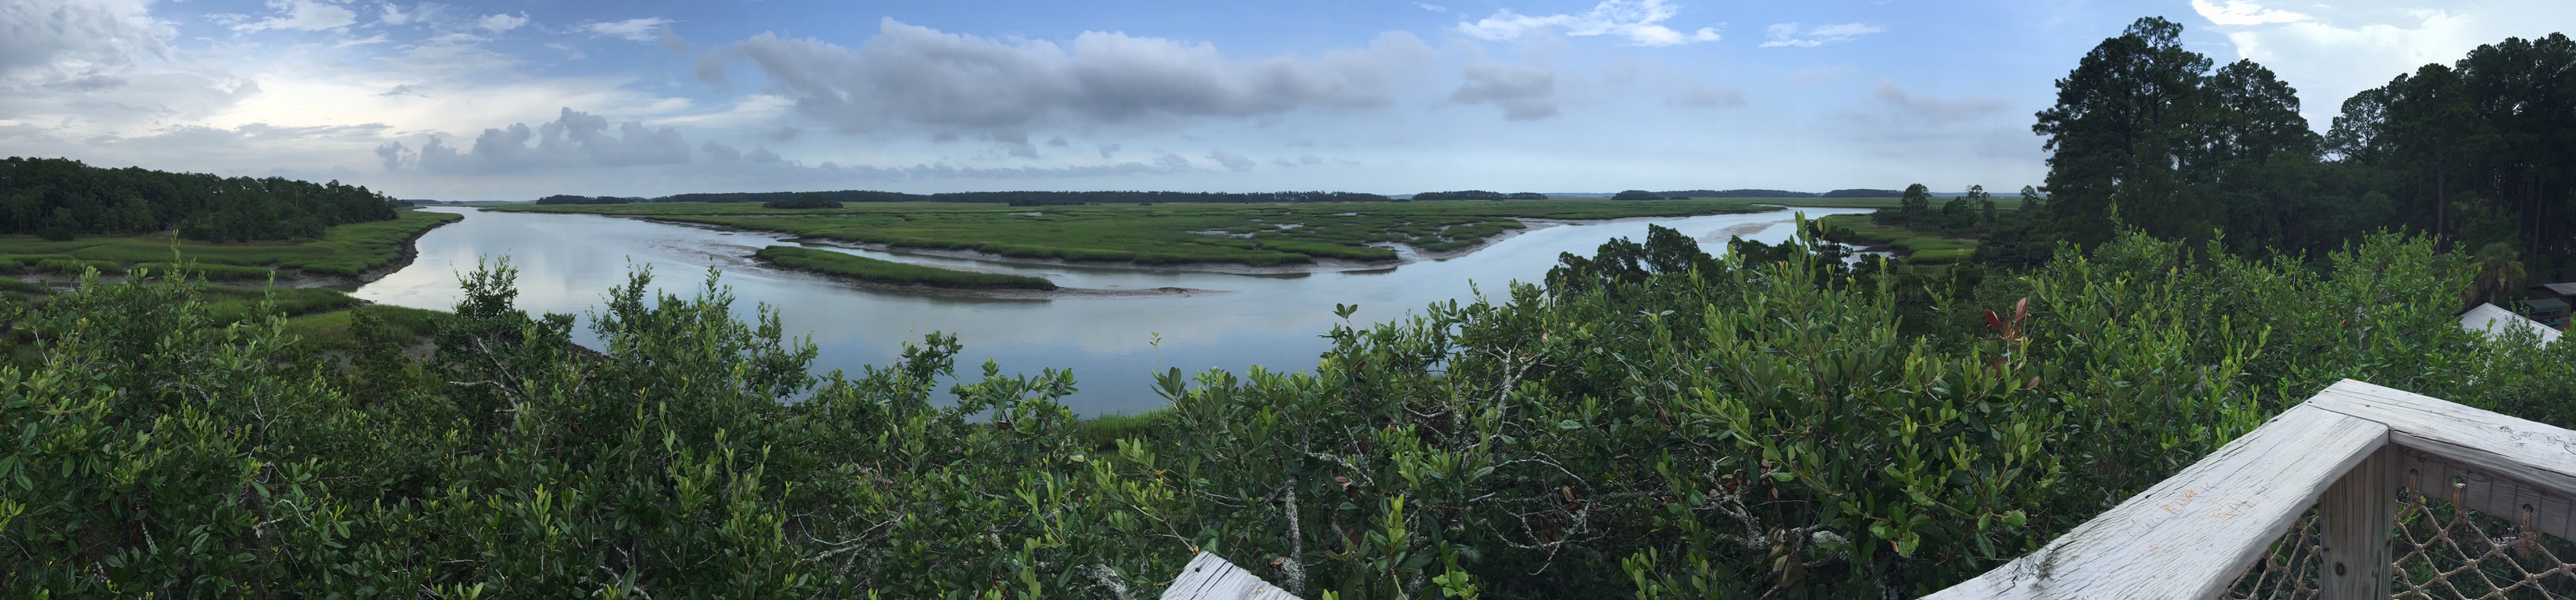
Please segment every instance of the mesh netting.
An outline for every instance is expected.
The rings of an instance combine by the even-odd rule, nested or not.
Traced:
[[[2395,528],[2389,541],[2395,559],[2392,590],[2394,599],[2548,599],[2576,597],[2576,566],[2565,559],[2576,558],[2576,543],[2530,530],[2532,515],[2496,516],[2456,508],[2466,487],[2455,483],[2442,495],[2451,501],[2428,500],[2411,489],[2399,492]],[[2316,599],[2321,565],[2317,513],[2313,509],[2230,587],[2227,599]]]

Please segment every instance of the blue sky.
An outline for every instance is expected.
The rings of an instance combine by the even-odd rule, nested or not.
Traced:
[[[1020,189],[1609,191],[1622,189],[1903,187],[2016,189],[2045,175],[2031,114],[2053,102],[2053,85],[2089,48],[2142,15],[2183,22],[2188,45],[2221,61],[2257,59],[2299,88],[2313,126],[2323,130],[2343,98],[2427,62],[2449,62],[2477,44],[2558,32],[2576,21],[2576,4],[2560,0],[2292,2],[2043,2],[1594,0],[1229,2],[824,2],[789,0],[678,2],[380,2],[356,0],[12,0],[0,6],[0,154],[74,157],[98,165],[344,180],[416,199],[525,199],[556,193],[625,195],[856,188],[923,192]]]

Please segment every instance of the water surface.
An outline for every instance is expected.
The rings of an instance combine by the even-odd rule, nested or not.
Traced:
[[[410,266],[358,289],[355,295],[377,303],[446,310],[462,295],[456,276],[473,269],[479,258],[507,256],[518,270],[519,307],[535,312],[587,313],[634,268],[652,268],[659,289],[691,295],[711,266],[720,269],[744,319],[761,303],[777,308],[790,335],[809,336],[818,349],[817,372],[892,363],[904,343],[936,330],[956,335],[964,346],[958,369],[972,376],[986,359],[998,361],[1004,373],[1070,368],[1082,391],[1065,401],[1081,414],[1134,413],[1165,404],[1150,389],[1150,375],[1166,368],[1244,370],[1255,365],[1282,371],[1309,371],[1329,343],[1321,337],[1340,321],[1332,312],[1335,304],[1358,304],[1352,323],[1396,320],[1432,302],[1506,296],[1508,281],[1538,281],[1564,251],[1589,256],[1601,242],[1618,236],[1642,241],[1649,223],[1672,227],[1720,253],[1728,234],[1776,244],[1792,235],[1789,212],[1620,220],[1548,227],[1515,236],[1465,256],[1370,270],[1281,275],[1242,275],[1097,267],[1043,266],[834,248],[874,258],[1042,276],[1064,287],[1119,289],[1174,287],[1224,291],[1187,296],[1069,297],[1044,300],[1000,300],[933,297],[866,291],[808,275],[769,269],[748,261],[750,253],[787,236],[752,232],[735,232],[590,215],[510,213],[444,207],[425,209],[466,214],[465,220],[433,230],[418,241],[419,256]],[[1868,211],[1810,208],[1809,217]],[[576,339],[595,347],[586,320]]]

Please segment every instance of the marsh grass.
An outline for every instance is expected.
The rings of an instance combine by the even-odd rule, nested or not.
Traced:
[[[1077,420],[1070,424],[1069,433],[1080,444],[1097,452],[1110,452],[1117,450],[1116,441],[1123,439],[1155,440],[1160,438],[1160,433],[1175,425],[1177,420],[1170,408],[1165,407],[1134,414],[1107,414]]]
[[[439,317],[445,312],[388,305],[367,305],[345,310],[302,315],[286,319],[286,330],[300,339],[299,343],[318,350],[347,352],[358,349],[358,340],[352,327],[355,315],[362,312],[375,316],[394,337],[411,345],[431,339],[437,331]]]
[[[1053,290],[1058,286],[1044,278],[1016,275],[971,272],[880,260],[836,252],[786,246],[771,246],[754,253],[757,258],[780,267],[880,283],[966,288],[1005,288]]]
[[[326,288],[260,288],[207,285],[202,296],[208,303],[208,314],[213,321],[219,323],[232,323],[246,320],[257,314],[258,307],[263,301],[274,302],[274,307],[280,316],[291,318],[346,310],[360,306],[362,301],[345,293]]]
[[[947,203],[852,203],[840,209],[769,209],[737,203],[675,203],[521,206],[486,210],[621,215],[788,233],[801,236],[909,248],[977,251],[1006,257],[1148,264],[1233,263],[1260,266],[1307,264],[1322,259],[1362,262],[1393,262],[1399,244],[1436,252],[1471,247],[1525,226],[1519,219],[1594,220],[1768,211],[1746,199],[1615,201],[1600,199],[1552,199],[1546,200],[1331,203],[1103,205],[1026,207]]]
[[[1891,209],[1901,208],[1902,203],[1900,198],[1781,198],[1777,199],[1750,199],[1750,201],[1763,204],[1773,204],[1792,207]],[[2018,196],[2000,195],[1993,197],[2000,210],[2015,210],[2021,205],[2021,200]],[[1932,205],[1936,210],[1951,198],[1946,196],[1932,198]]]
[[[458,214],[402,211],[397,219],[331,227],[318,239],[296,242],[214,243],[180,239],[174,246],[170,232],[133,236],[84,237],[67,241],[46,240],[33,236],[0,236],[0,271],[16,273],[32,270],[76,276],[78,269],[73,262],[114,275],[130,265],[155,264],[165,269],[174,258],[217,280],[252,280],[264,278],[269,269],[290,269],[316,274],[347,276],[388,264],[399,256],[404,241],[427,229],[463,218]],[[256,276],[246,269],[258,269]]]
[[[1901,252],[1906,262],[1916,264],[1948,264],[1967,260],[1974,253],[1976,241],[1951,238],[1907,228],[1882,225],[1871,222],[1868,215],[1828,215],[1819,220],[1827,238],[1839,242],[1891,247]]]

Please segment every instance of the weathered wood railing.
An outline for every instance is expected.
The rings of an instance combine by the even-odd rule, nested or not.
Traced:
[[[2327,600],[2391,597],[2391,543],[2399,489],[2520,524],[2527,531],[2576,540],[2576,432],[2348,379],[2334,385],[2164,481],[2131,498],[2028,555],[1929,597],[1934,599],[2005,598],[2218,598],[2313,507],[2318,510],[2318,593]]]

